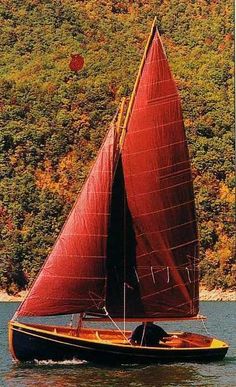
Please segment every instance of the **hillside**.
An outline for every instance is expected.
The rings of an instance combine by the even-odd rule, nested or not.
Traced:
[[[3,0],[0,5],[1,52],[0,61],[0,149],[0,218],[1,230],[0,287],[13,294],[27,287],[37,273],[49,251],[81,187],[121,98],[130,94],[153,18],[157,16],[158,24],[171,66],[181,94],[186,128],[191,154],[200,230],[201,256],[201,280],[209,288],[235,288],[236,268],[234,242],[234,140],[233,131],[234,115],[233,8],[232,0],[194,0],[148,0],[125,1],[81,0]],[[85,58],[85,67],[78,73],[72,72],[69,67],[71,53],[79,53]]]

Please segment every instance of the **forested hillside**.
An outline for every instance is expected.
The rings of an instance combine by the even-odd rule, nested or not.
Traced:
[[[233,61],[233,2],[229,0],[124,0],[118,1],[104,0],[1,0],[0,5],[1,52],[0,59],[0,170],[0,220],[1,230],[0,287],[12,293],[28,286],[38,271],[49,251],[81,187],[121,98],[130,94],[154,15],[158,20],[158,25],[182,98],[186,130],[190,148],[198,210],[201,244],[201,279],[209,287],[221,287],[226,288],[235,286],[236,268],[233,243],[234,219],[234,175],[233,122],[234,118]],[[84,68],[78,73],[72,72],[69,67],[71,53],[80,53],[85,59]]]

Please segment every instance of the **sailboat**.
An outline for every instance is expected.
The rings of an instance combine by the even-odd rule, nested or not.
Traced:
[[[154,19],[132,94],[128,102],[123,100],[102,145],[88,177],[49,255],[34,282],[28,294],[9,323],[9,347],[13,358],[19,361],[80,359],[86,361],[124,364],[163,363],[179,361],[210,361],[223,359],[228,349],[228,344],[214,337],[180,331],[166,344],[153,347],[132,344],[129,339],[131,331],[125,327],[131,322],[145,322],[199,320],[198,261],[198,235],[194,200],[193,183],[179,96]],[[38,324],[24,318],[64,315],[77,315],[77,326]],[[111,328],[103,328],[106,320],[113,324]]]

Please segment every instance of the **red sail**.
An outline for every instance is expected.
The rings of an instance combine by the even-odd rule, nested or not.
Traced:
[[[179,96],[158,34],[155,33],[151,42],[149,48],[136,93],[122,153],[126,191],[129,209],[133,220],[136,240],[136,271],[138,277],[142,302],[146,318],[195,316],[198,311],[198,284],[197,261],[198,247],[192,180]]]
[[[102,147],[92,170],[76,203],[72,210],[52,251],[37,278],[27,298],[18,311],[18,316],[38,316],[74,313],[89,311],[97,311],[105,305],[105,284],[106,260],[108,223],[114,159],[114,153],[116,148],[114,130],[111,128]]]

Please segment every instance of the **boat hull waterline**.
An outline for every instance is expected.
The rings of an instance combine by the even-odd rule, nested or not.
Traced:
[[[121,335],[118,339],[114,332],[114,339],[106,340],[100,338],[100,333],[102,337],[103,330],[96,330],[96,339],[94,329],[91,330],[87,329],[84,337],[76,336],[76,330],[65,327],[42,327],[35,325],[34,326],[15,322],[11,322],[9,326],[9,344],[11,353],[14,359],[20,361],[51,360],[56,361],[71,360],[75,359],[98,363],[133,364],[163,363],[180,362],[209,362],[223,359],[228,349],[228,345],[223,341],[205,336],[188,333],[180,334],[181,339],[184,347],[144,347],[131,345],[123,340]],[[94,333],[94,339],[89,339],[85,337],[89,331]],[[127,331],[126,333],[127,337],[131,333]],[[205,346],[202,345],[205,341]]]

